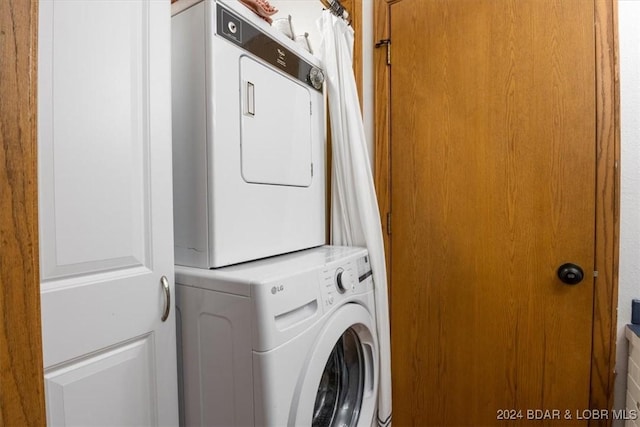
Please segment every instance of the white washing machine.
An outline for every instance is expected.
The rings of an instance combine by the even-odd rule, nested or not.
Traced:
[[[320,61],[257,17],[237,0],[181,0],[172,6],[172,99],[175,257],[177,264],[205,268],[214,268],[322,245],[325,241],[325,106]]]
[[[378,352],[374,315],[373,282],[366,249],[324,246],[277,257],[214,270],[176,266],[181,424],[189,426],[240,426],[369,427],[373,424],[378,376]]]

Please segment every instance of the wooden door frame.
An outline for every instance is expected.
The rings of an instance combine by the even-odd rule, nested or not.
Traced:
[[[617,0],[594,0],[595,13],[596,109],[597,123],[596,134],[597,154],[596,177],[596,221],[595,264],[598,275],[594,289],[594,302],[592,340],[590,407],[584,409],[612,409],[614,395],[616,336],[619,224],[619,167],[620,148],[619,125],[619,98],[617,20]],[[382,48],[374,52],[374,109],[375,113],[374,176],[381,218],[385,218],[391,210],[390,177],[390,102],[389,95],[391,70],[386,63],[386,53]],[[374,0],[374,36],[376,41],[389,38],[389,5],[401,0]],[[386,221],[382,222],[388,266],[386,271],[390,271],[390,240]],[[593,420],[589,425],[609,425],[611,420]],[[390,288],[394,285],[389,279]]]
[[[1,320],[0,336],[0,425],[46,425],[40,312],[37,174],[37,54],[38,0],[3,0],[0,4],[0,50],[2,57],[0,64],[0,207],[0,315]]]

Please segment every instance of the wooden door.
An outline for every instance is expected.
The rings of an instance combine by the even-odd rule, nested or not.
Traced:
[[[111,425],[115,426],[178,425],[175,318],[172,300],[166,296],[161,277],[166,276],[170,296],[174,295],[171,172],[170,57],[170,3],[149,0],[124,2],[59,0],[40,2],[38,93],[38,126],[42,328],[48,425]]]
[[[530,423],[527,410],[560,410],[563,421],[567,413],[576,421],[578,410],[589,409],[594,281],[596,161],[596,94],[595,87],[594,2],[585,0],[403,0],[390,5],[390,32],[392,43],[391,90],[391,202],[392,358],[395,425],[502,425],[501,417],[515,415],[515,422]],[[570,261],[584,268],[585,279],[577,285],[566,285],[556,276],[557,267]]]

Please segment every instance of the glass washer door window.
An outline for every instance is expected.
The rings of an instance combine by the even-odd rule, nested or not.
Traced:
[[[344,332],[335,345],[329,357],[322,375],[316,396],[312,421],[312,427],[356,427],[359,418],[363,395],[365,362],[361,343],[356,332],[351,327]]]

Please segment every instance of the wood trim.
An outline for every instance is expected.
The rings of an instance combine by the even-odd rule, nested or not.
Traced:
[[[597,200],[595,265],[599,274],[594,296],[594,313],[590,409],[612,409],[614,395],[618,274],[619,212],[619,160],[620,156],[619,115],[619,94],[617,22],[617,0],[594,0],[596,23],[596,43],[597,143],[597,175],[596,182]],[[378,197],[381,218],[391,211],[390,198],[389,78],[391,72],[381,57],[384,52],[374,52],[374,76],[375,142],[374,146],[375,166],[374,176]],[[374,32],[376,40],[388,37],[388,9],[393,0],[374,0]],[[386,231],[386,222],[382,220],[385,231],[385,245],[389,264],[389,240]],[[611,420],[592,420],[589,425],[611,425]],[[389,280],[390,288],[394,284]]]
[[[340,2],[350,15],[351,21],[351,25],[355,33],[354,40],[353,67],[361,108],[362,110],[363,94],[362,89],[363,79],[362,56],[362,48],[363,44],[362,35],[362,27],[363,23],[362,10],[362,0],[342,0]]]
[[[40,313],[39,260],[37,204],[37,129],[36,113],[38,0],[5,0],[0,3],[0,49],[2,56],[0,63],[0,189],[0,296],[0,315],[1,319],[0,342],[0,425],[45,425],[45,411]]]
[[[363,44],[362,29],[363,25],[362,6],[362,0],[351,0],[352,5],[351,9],[353,16],[352,25],[355,34],[354,49],[354,57],[353,62],[356,84],[358,92],[361,110],[363,105],[363,73],[364,75],[363,66]]]
[[[618,166],[620,157],[619,114],[619,86],[617,54],[618,43],[617,36],[617,0],[595,0],[596,90],[597,139],[596,202],[596,242],[595,265],[599,273],[594,291],[594,319],[592,341],[592,357],[590,409],[612,409],[614,396],[617,304],[619,245],[619,193],[620,179]],[[611,420],[591,421],[590,425],[611,425]]]
[[[374,48],[373,58],[374,76],[374,92],[373,96],[374,108],[374,180],[382,223],[383,237],[387,269],[387,282],[389,286],[389,298],[391,297],[390,238],[386,216],[391,213],[390,172],[390,99],[388,95],[390,90],[390,68],[387,64],[386,48]],[[374,24],[373,33],[375,42],[389,38],[389,18],[388,14],[389,8],[386,0],[374,0]]]

